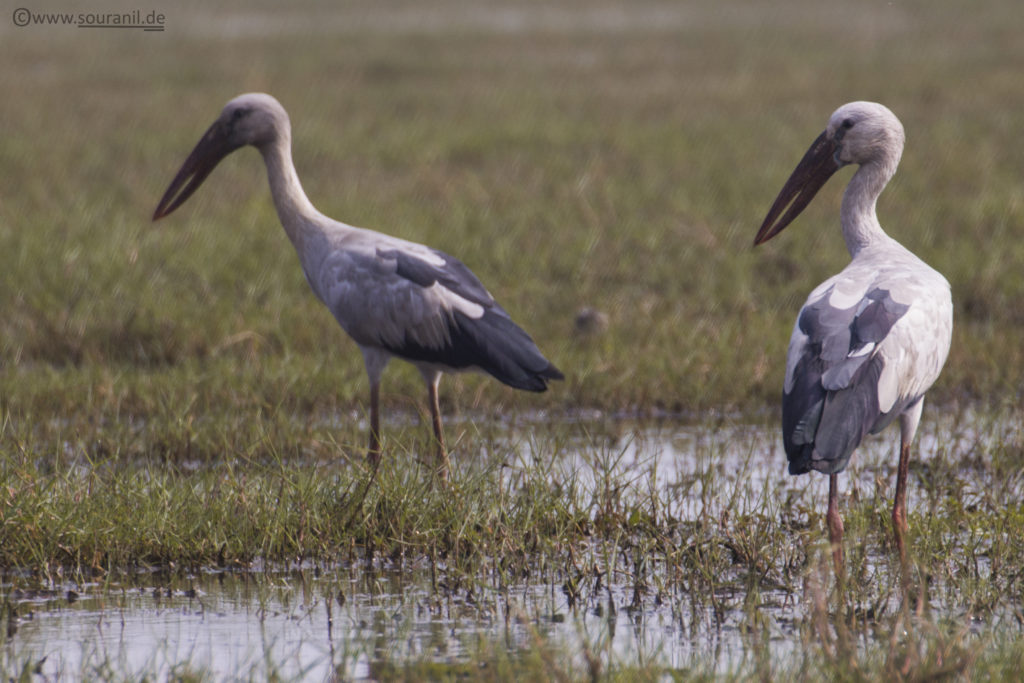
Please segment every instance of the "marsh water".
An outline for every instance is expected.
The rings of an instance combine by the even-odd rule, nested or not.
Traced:
[[[465,661],[486,642],[515,656],[529,652],[538,636],[570,647],[568,651],[581,652],[584,641],[597,650],[610,647],[622,658],[653,657],[670,667],[684,666],[689,658],[741,660],[742,641],[732,626],[716,629],[700,624],[687,625],[679,616],[653,606],[633,610],[629,587],[613,586],[599,602],[570,608],[558,583],[531,583],[490,595],[461,594],[440,599],[432,592],[429,572],[418,567],[375,571],[335,569],[329,579],[310,571],[264,572],[252,575],[208,574],[167,581],[139,579],[130,586],[80,586],[71,601],[64,589],[44,595],[13,595],[20,615],[8,635],[7,649],[21,653],[9,661],[21,661],[28,652],[43,674],[57,679],[78,678],[81,672],[109,670],[125,673],[182,673],[183,662],[192,670],[207,672],[219,680],[234,677],[264,679],[273,673],[287,679],[324,680],[336,675],[358,679],[374,677],[378,663],[425,659],[451,663]],[[780,604],[772,609],[781,618],[788,609]]]
[[[136,574],[93,581],[52,575],[43,588],[15,574],[3,577],[0,593],[6,606],[3,669],[28,662],[49,679],[77,678],[85,672],[168,676],[198,670],[219,678],[375,678],[382,663],[426,660],[447,663],[473,662],[473,655],[498,649],[524,657],[541,638],[583,656],[588,649],[674,668],[733,671],[745,665],[750,637],[768,638],[779,658],[796,645],[793,625],[806,607],[792,589],[762,587],[754,610],[766,628],[753,635],[747,627],[751,612],[736,595],[719,595],[724,608],[711,611],[704,600],[689,602],[686,595],[650,592],[638,597],[628,572],[606,577],[603,586],[572,600],[563,569],[541,566],[514,586],[480,580],[457,590],[446,586],[443,569],[420,560],[394,563],[357,558],[334,566],[305,565]],[[793,491],[823,505],[828,490],[826,477],[788,477],[775,427],[723,421],[695,426],[664,421],[644,424],[606,420],[574,424],[574,438],[551,468],[549,477],[596,486],[601,479],[685,488],[680,514],[723,514],[736,498],[752,501]],[[1002,437],[1019,426],[960,419],[925,422],[919,435],[918,463]],[[847,491],[892,485],[896,429],[866,443],[842,483]],[[524,462],[532,457],[530,438],[521,438],[519,450]],[[509,463],[509,476],[515,476],[516,463]],[[910,491],[910,504],[922,493]],[[978,496],[987,483],[978,481]],[[740,593],[743,586],[723,589]]]

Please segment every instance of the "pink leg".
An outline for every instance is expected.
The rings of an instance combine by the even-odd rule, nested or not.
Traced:
[[[379,384],[372,383],[370,389],[370,427],[368,451],[368,460],[375,469],[378,465],[382,454],[380,432],[379,405]]]
[[[842,543],[844,530],[843,522],[838,509],[838,497],[837,474],[831,474],[829,478],[829,492],[828,509],[826,519],[829,530],[829,535],[837,577],[843,576],[844,556]]]
[[[390,357],[387,353],[373,348],[360,346],[363,355],[370,387],[370,428],[367,458],[375,472],[380,461],[382,453],[381,441],[379,396],[382,373],[387,364]]]
[[[923,400],[920,400],[900,415],[900,427],[901,433],[900,452],[892,517],[894,536],[900,559],[905,571],[907,560],[905,537],[908,530],[906,511],[906,490],[909,466],[910,450],[922,412]]]
[[[439,473],[442,479],[447,479],[450,467],[449,458],[445,444],[440,410],[439,405],[438,386],[440,374],[432,379],[427,378],[428,397],[434,435],[436,444]]]
[[[908,525],[906,519],[906,483],[909,467],[910,444],[901,439],[901,445],[892,518],[895,540],[902,564],[906,562],[905,534],[908,530]]]

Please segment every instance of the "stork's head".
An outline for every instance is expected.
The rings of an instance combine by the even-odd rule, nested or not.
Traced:
[[[865,164],[873,161],[898,162],[904,145],[905,135],[901,122],[889,109],[880,104],[869,102],[853,102],[840,107],[832,116],[825,132],[836,144],[835,158],[838,164]]]
[[[845,104],[833,113],[826,128],[812,144],[783,187],[768,213],[755,239],[755,245],[765,242],[783,230],[803,211],[827,180],[840,168],[848,164],[861,164],[877,163],[886,167],[886,180],[894,172],[902,152],[904,141],[903,126],[893,113],[883,105],[871,102],[858,101]]]
[[[223,158],[240,147],[251,145],[261,148],[273,143],[283,135],[289,135],[290,124],[286,111],[276,99],[269,95],[261,93],[249,93],[237,97],[228,102],[221,114],[205,133],[185,161],[160,201],[153,217],[154,221],[171,213],[188,199]]]

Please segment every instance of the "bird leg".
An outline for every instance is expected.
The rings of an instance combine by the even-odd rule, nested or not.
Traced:
[[[379,406],[379,383],[371,383],[370,390],[370,426],[368,450],[367,458],[370,464],[376,469],[380,461],[382,449],[381,448]]]
[[[379,464],[382,452],[381,443],[379,394],[382,375],[390,357],[386,352],[370,347],[360,345],[363,356],[370,387],[370,428],[367,458],[375,473]]]
[[[838,497],[837,474],[830,474],[829,479],[829,491],[828,508],[826,519],[829,530],[829,536],[837,578],[843,576],[844,559],[842,542],[844,529],[843,522],[838,509]]]
[[[906,483],[909,468],[910,442],[901,438],[900,458],[898,468],[892,518],[895,540],[902,564],[906,565],[905,533],[909,530],[906,518]]]
[[[449,458],[445,444],[439,403],[438,388],[441,373],[437,373],[432,377],[425,377],[428,389],[428,397],[436,448],[438,471],[441,478],[447,480],[450,466]]]

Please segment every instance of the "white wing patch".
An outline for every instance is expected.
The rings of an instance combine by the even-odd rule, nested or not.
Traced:
[[[422,245],[413,242],[403,241],[393,239],[394,245],[386,245],[392,248],[399,247],[404,251],[413,255],[418,259],[428,263],[433,266],[440,268],[446,265],[446,261],[440,256],[432,250]]]
[[[853,350],[848,354],[848,358],[853,358],[870,355],[876,347],[875,342],[869,342],[858,348]]]
[[[797,365],[804,353],[804,349],[809,341],[809,337],[799,329],[798,325],[794,327],[787,354],[787,364],[784,385],[784,393],[788,394],[792,392],[795,380],[795,370]]]
[[[883,368],[877,384],[877,393],[879,405],[879,409],[882,414],[888,413],[896,403],[900,396],[900,385],[898,372],[896,364],[886,364]]]
[[[868,288],[861,283],[840,280],[836,282],[828,299],[828,303],[831,307],[841,310],[848,309],[854,306],[862,303],[863,298],[866,293]]]
[[[484,307],[459,295],[438,283],[435,282],[431,287],[425,290],[431,296],[436,296],[442,307],[451,311],[456,310],[473,319],[478,319],[482,317],[485,311]]]

